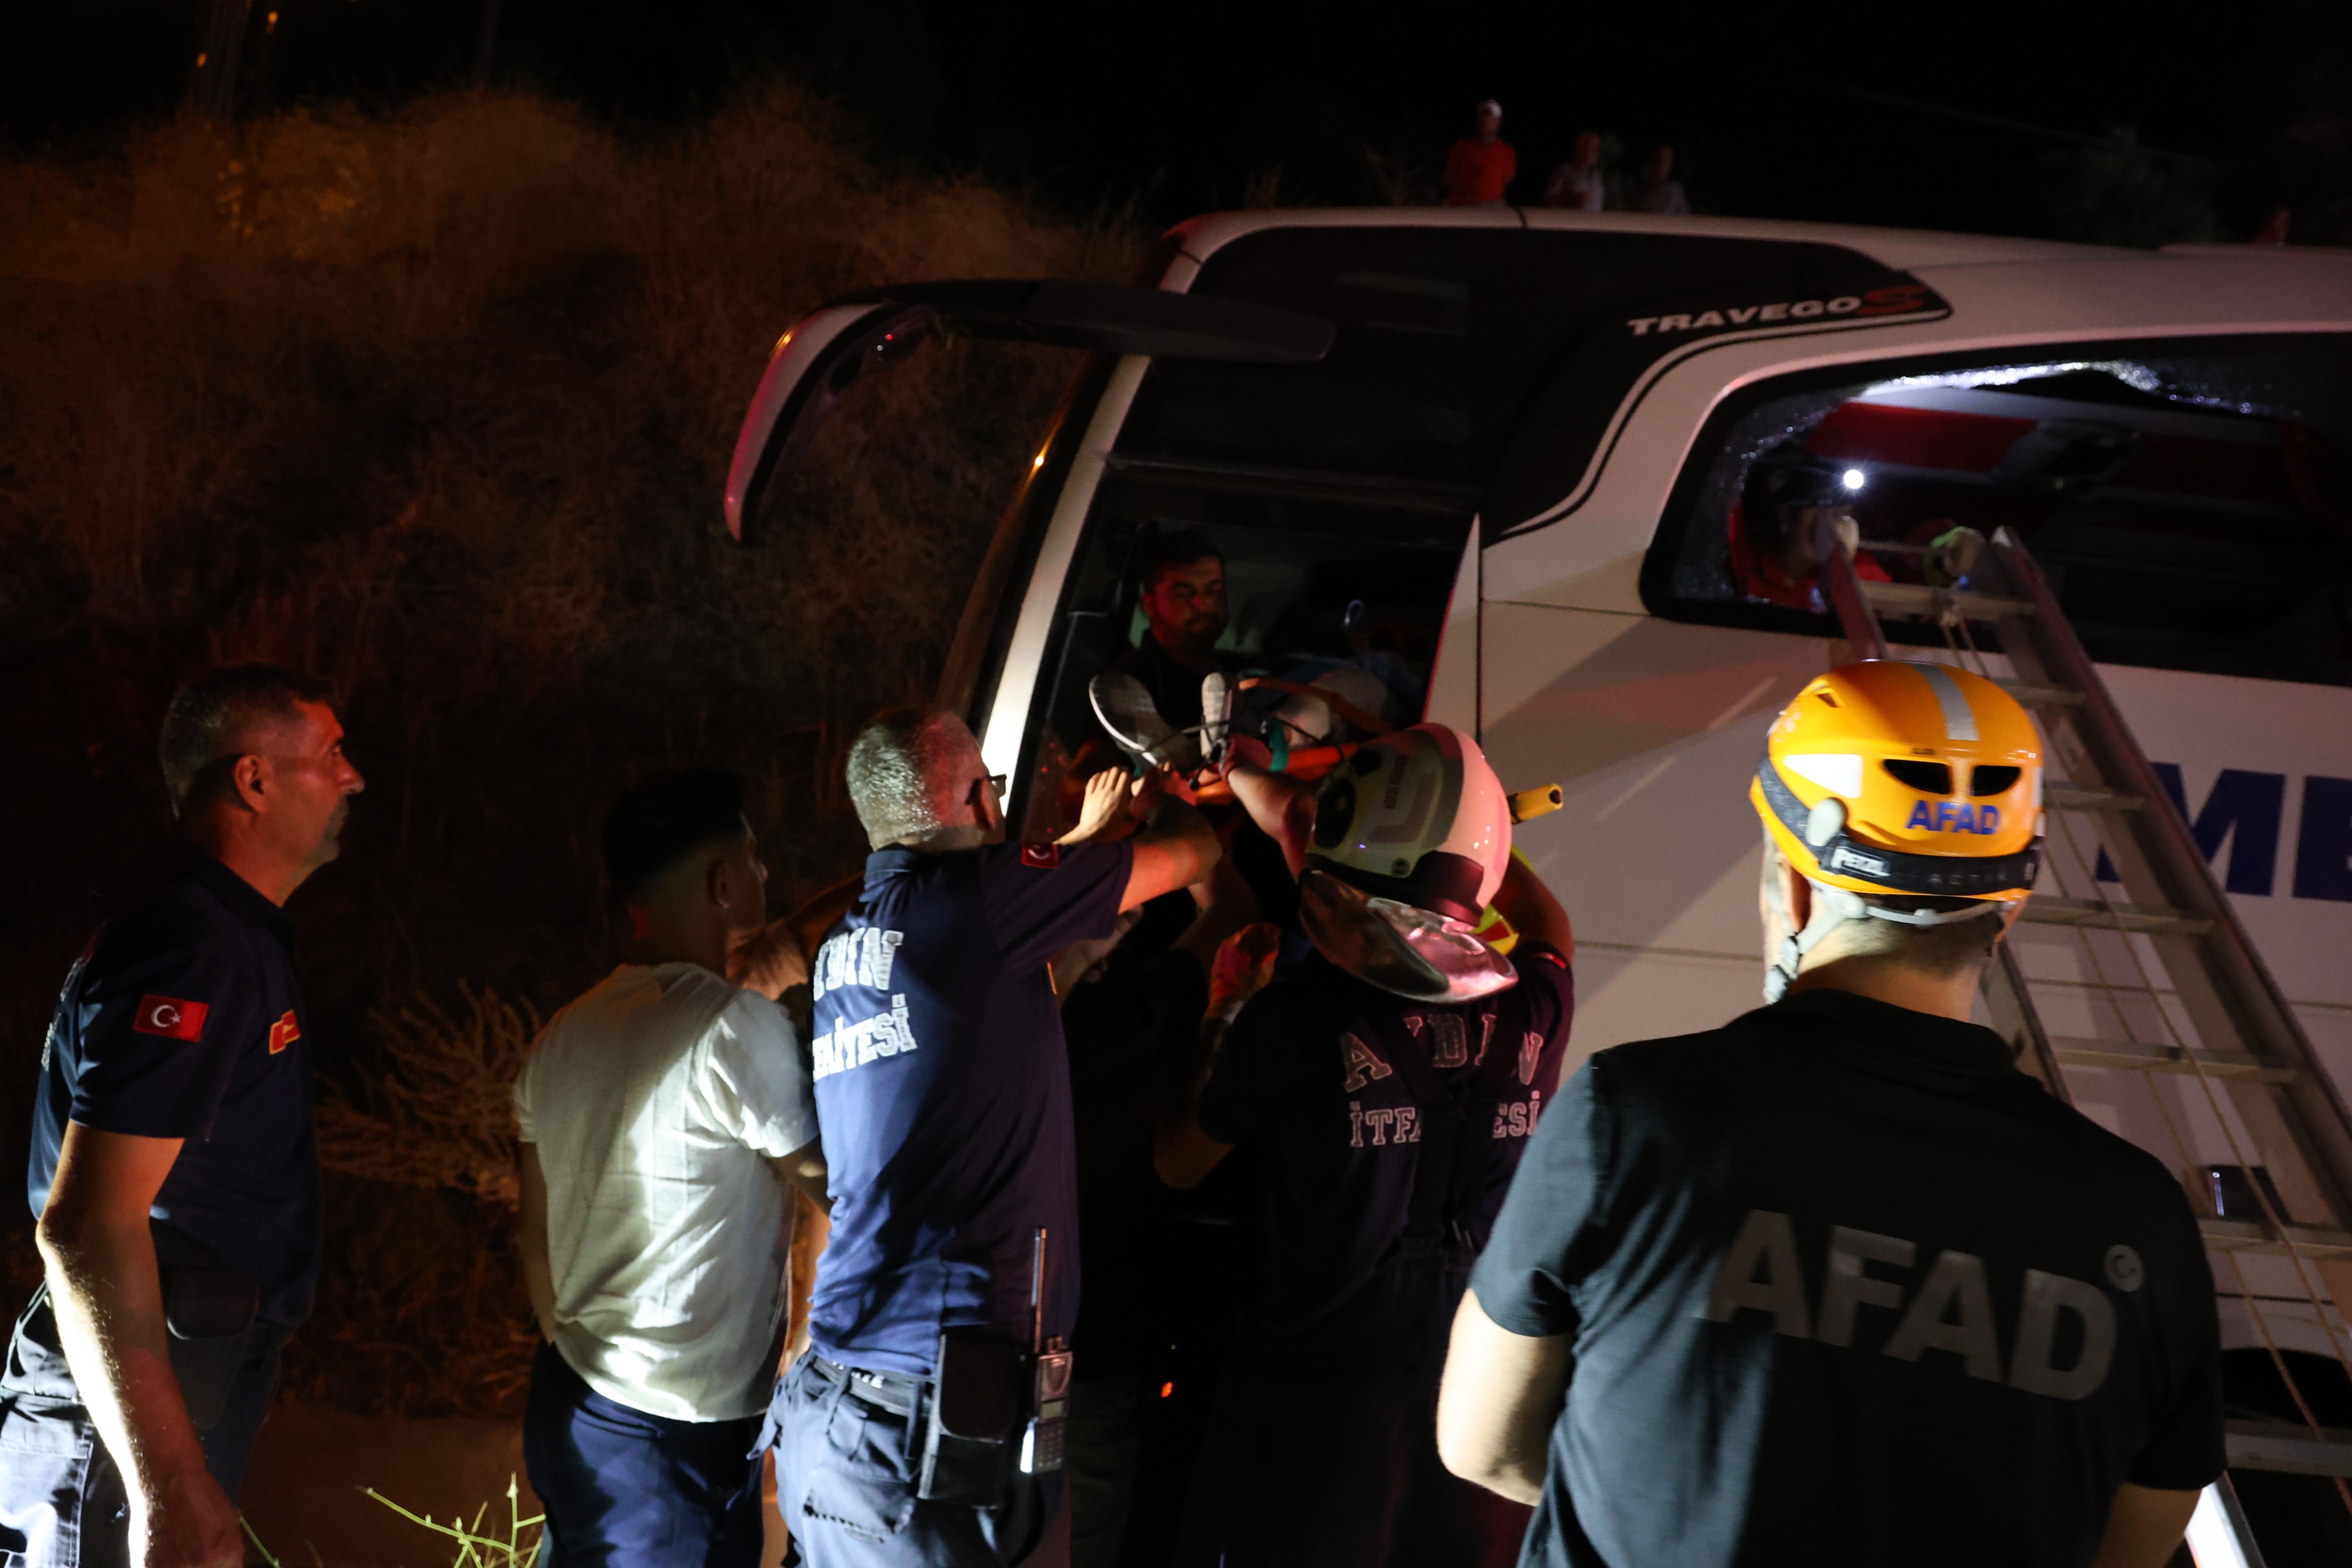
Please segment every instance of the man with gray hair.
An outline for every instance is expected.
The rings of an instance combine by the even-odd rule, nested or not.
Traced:
[[[878,714],[854,741],[846,766],[850,795],[873,847],[861,890],[819,949],[814,967],[813,1072],[819,1124],[829,1157],[833,1225],[810,1304],[811,1351],[777,1386],[761,1445],[776,1445],[779,1502],[803,1561],[814,1566],[1013,1563],[1034,1550],[1059,1500],[1056,1394],[1068,1363],[1056,1357],[1076,1318],[1076,1162],[1068,1068],[1048,963],[1066,945],[1108,935],[1120,912],[1204,879],[1221,854],[1215,836],[1191,805],[1156,795],[1143,830],[1123,842],[1008,843],[1001,792],[965,723],[943,709],[908,706]]]

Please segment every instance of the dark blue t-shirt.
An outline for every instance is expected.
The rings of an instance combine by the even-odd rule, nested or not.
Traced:
[[[2083,1564],[2094,1557],[2118,1484],[2190,1491],[2223,1469],[2219,1336],[2213,1285],[2199,1229],[2180,1184],[2160,1162],[2065,1106],[2014,1067],[1992,1031],[1841,992],[1812,990],[1704,1034],[1601,1051],[1564,1086],[1532,1142],[1471,1285],[1488,1318],[1511,1333],[1570,1338],[1574,1371],[1550,1439],[1544,1494],[1521,1561],[1525,1568],[1624,1564]]]
[[[284,911],[217,860],[189,850],[183,868],[158,895],[108,923],[69,973],[47,1037],[34,1108],[27,1195],[37,1217],[47,1203],[68,1121],[105,1131],[184,1142],[150,1210],[160,1267],[233,1270],[259,1280],[261,1319],[291,1328],[309,1317],[320,1248],[320,1184],[311,1120],[311,1074],[291,959],[294,927]]]
[[[1351,1298],[1405,1238],[1424,1142],[1423,1106],[1398,1052],[1415,1051],[1431,1080],[1465,1105],[1454,1218],[1470,1249],[1484,1245],[1537,1121],[1558,1085],[1573,1016],[1573,984],[1564,958],[1551,948],[1528,942],[1512,956],[1519,984],[1477,1003],[1444,1005],[1411,1002],[1348,975],[1318,954],[1252,999],[1232,1025],[1199,1103],[1199,1121],[1209,1137],[1228,1144],[1262,1142],[1266,1187],[1264,1285],[1257,1313],[1260,1328],[1277,1334],[1305,1331]]]
[[[1011,843],[938,856],[894,847],[870,856],[862,895],[828,935],[814,966],[813,1074],[834,1210],[811,1303],[811,1341],[825,1357],[866,1369],[929,1375],[943,1327],[992,1326],[1025,1343],[1031,1339],[1033,1249],[1037,1228],[1049,1231],[1042,1331],[1066,1339],[1076,1317],[1078,1266],[1074,1137],[1068,1064],[1047,962],[1063,946],[1111,933],[1133,862],[1131,845],[1031,846]]]

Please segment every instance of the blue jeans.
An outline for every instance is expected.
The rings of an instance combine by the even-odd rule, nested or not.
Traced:
[[[826,1377],[807,1354],[778,1383],[762,1437],[775,1444],[779,1506],[794,1542],[786,1563],[823,1568],[1000,1568],[1024,1561],[1036,1548],[1060,1500],[1060,1475],[1013,1476],[1005,1505],[991,1509],[917,1498],[920,1410],[894,1412],[854,1393],[851,1384]]]
[[[545,1510],[546,1568],[757,1568],[762,1542],[759,1467],[747,1456],[760,1416],[702,1423],[656,1416],[612,1400],[590,1387],[551,1345],[541,1343],[534,1363],[524,1429],[524,1458],[529,1478]]]
[[[121,1476],[92,1425],[59,1343],[45,1285],[16,1321],[0,1377],[0,1563],[26,1568],[121,1568],[129,1562],[127,1492]],[[213,1475],[233,1501],[237,1498],[252,1445],[268,1407],[286,1331],[259,1323],[222,1340],[170,1340],[173,1367]]]

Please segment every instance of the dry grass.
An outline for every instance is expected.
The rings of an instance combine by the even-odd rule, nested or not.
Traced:
[[[541,1023],[536,1008],[505,1003],[492,991],[475,991],[460,984],[468,1016],[456,1020],[425,996],[394,1015],[379,1013],[373,1020],[386,1071],[356,1089],[341,1079],[324,1084],[316,1113],[321,1163],[327,1169],[387,1186],[452,1189],[511,1215],[520,1205],[518,1138],[510,1100],[513,1084]]]
[[[188,122],[148,133],[103,162],[0,163],[0,702],[14,787],[42,827],[0,845],[0,1129],[19,1139],[43,1022],[73,952],[156,858],[169,832],[152,760],[153,730],[172,685],[211,658],[266,655],[314,667],[340,683],[355,759],[370,778],[337,864],[298,896],[302,974],[327,1099],[330,1250],[318,1323],[293,1352],[294,1385],[365,1407],[425,1412],[494,1406],[510,1387],[527,1319],[507,1237],[502,1074],[525,1022],[583,988],[609,957],[593,847],[602,801],[636,771],[695,759],[750,772],[780,900],[829,880],[859,849],[837,783],[844,729],[874,706],[927,691],[992,520],[1072,364],[1051,352],[958,344],[856,394],[817,444],[793,536],[750,553],[724,542],[717,502],[741,410],[774,337],[797,312],[858,286],[924,276],[1116,275],[1138,237],[1116,224],[1072,225],[977,184],[885,179],[831,135],[823,108],[776,86],[660,142],[630,142],[545,100],[503,94],[440,97],[388,118],[303,111],[226,131]],[[28,1274],[21,1230],[5,1247],[11,1279]]]

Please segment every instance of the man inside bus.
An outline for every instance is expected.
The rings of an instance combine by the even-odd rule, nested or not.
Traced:
[[[1139,547],[1134,571],[1147,628],[1139,644],[1115,661],[1113,667],[1134,676],[1142,685],[1165,721],[1179,731],[1202,722],[1202,681],[1208,675],[1230,670],[1232,663],[1215,646],[1228,626],[1225,568],[1222,550],[1203,533],[1185,530],[1150,536]]]
[[[2219,1323],[2204,1245],[2182,1188],[2161,1163],[2075,1111],[2013,1066],[2006,1042],[1969,1020],[1982,971],[2032,890],[2040,858],[2041,742],[2022,708],[1992,682],[1945,666],[1873,660],[1812,680],[1775,722],[1748,793],[1766,826],[1760,900],[1770,1005],[1717,1031],[1598,1052],[1548,1106],[1456,1317],[1438,1412],[1440,1452],[1454,1473],[1538,1509],[1522,1561],[1531,1568],[1754,1563],[2062,1564],[2156,1568],[2172,1554],[2202,1489],[2223,1470]]]

